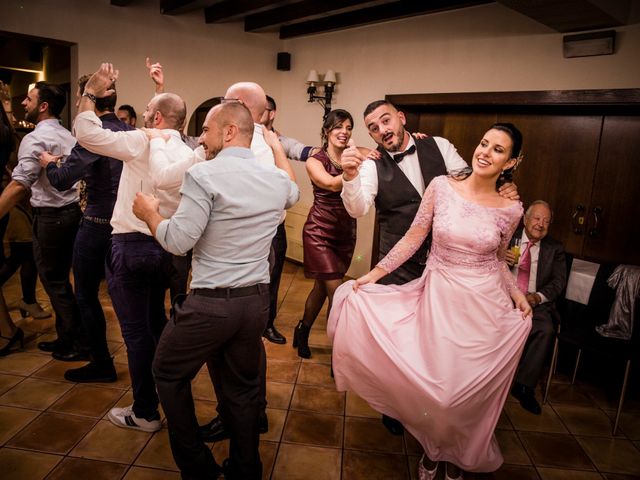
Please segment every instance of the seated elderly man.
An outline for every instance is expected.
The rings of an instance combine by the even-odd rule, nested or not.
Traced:
[[[530,205],[524,216],[524,229],[515,233],[511,241],[513,246],[519,241],[520,254],[517,259],[513,249],[507,250],[506,261],[511,266],[518,286],[526,295],[529,302],[533,309],[532,327],[515,376],[515,381],[511,391],[512,395],[517,398],[524,409],[536,415],[541,414],[541,407],[535,397],[535,389],[543,367],[552,347],[554,330],[553,321],[559,316],[554,303],[566,286],[566,263],[563,245],[547,235],[553,216],[551,208],[547,202],[538,199]]]

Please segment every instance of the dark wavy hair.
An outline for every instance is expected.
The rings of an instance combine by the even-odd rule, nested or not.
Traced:
[[[328,145],[328,136],[329,132],[348,119],[350,121],[352,126],[354,126],[354,122],[352,116],[348,111],[341,109],[335,109],[330,112],[327,116],[323,123],[321,131],[321,136],[322,148],[326,149]]]

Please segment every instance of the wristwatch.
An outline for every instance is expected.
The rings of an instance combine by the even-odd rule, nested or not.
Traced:
[[[96,103],[97,97],[93,94],[86,92],[85,91],[82,95],[82,97],[85,97],[92,101],[94,103]]]

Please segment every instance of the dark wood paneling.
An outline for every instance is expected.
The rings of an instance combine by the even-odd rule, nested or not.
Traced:
[[[514,175],[514,180],[518,186],[519,192],[525,208],[535,200],[541,199],[550,203],[554,212],[554,221],[550,228],[550,235],[563,243],[567,251],[581,257],[586,227],[583,223],[581,233],[574,233],[572,226],[572,216],[578,203],[588,208],[595,171],[602,118],[597,116],[528,115],[514,113],[507,115],[501,114],[497,120],[512,122],[522,131],[524,160]]]
[[[624,116],[607,116],[604,121],[601,143],[590,207],[588,214],[587,234],[585,241],[584,256],[591,257],[618,263],[627,263],[640,265],[640,184],[640,175],[638,165],[640,161],[640,117]],[[594,210],[598,207],[602,209],[595,233]]]

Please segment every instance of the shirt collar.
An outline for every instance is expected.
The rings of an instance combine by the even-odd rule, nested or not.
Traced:
[[[393,152],[389,152],[389,151],[385,149],[388,155],[392,158],[397,154],[401,153],[409,149],[412,145],[416,145],[415,142],[414,138],[410,133],[409,136],[409,141],[406,146],[406,148],[400,151]],[[417,153],[417,149],[416,151],[411,155],[415,155]]]
[[[56,118],[50,118],[43,120],[39,121],[36,125],[36,129],[47,125],[57,126],[61,125],[60,120]]]
[[[233,147],[227,147],[220,151],[215,158],[216,159],[229,157],[252,158],[254,156],[252,151],[250,148],[231,146]]]

